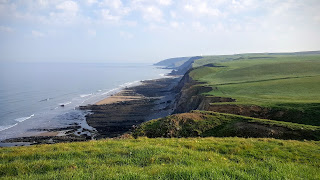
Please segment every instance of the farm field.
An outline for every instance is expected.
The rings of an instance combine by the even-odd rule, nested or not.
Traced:
[[[302,121],[308,124],[319,125],[318,120],[320,116],[320,55],[279,55],[257,54],[243,54],[245,55],[225,56],[211,56],[198,60],[194,64],[194,70],[190,72],[190,76],[196,81],[204,83],[203,86],[211,86],[213,90],[205,94],[210,95],[224,97],[230,97],[237,100],[234,102],[228,102],[228,104],[256,105],[265,107],[289,109],[307,113],[306,118]]]

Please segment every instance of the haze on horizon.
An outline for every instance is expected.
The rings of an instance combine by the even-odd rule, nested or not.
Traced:
[[[320,50],[320,0],[314,0],[181,0],[177,1],[171,0],[82,0],[78,1],[72,0],[0,0],[0,62],[142,62],[153,63],[169,57],[204,55],[227,54],[257,52],[288,52],[297,51]]]

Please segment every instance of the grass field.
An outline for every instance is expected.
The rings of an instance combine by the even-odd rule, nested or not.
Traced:
[[[316,115],[312,121],[318,121],[320,117],[320,55],[246,55],[224,56],[210,56],[196,61],[194,65],[195,69],[189,73],[194,80],[206,83],[203,85],[214,87],[212,91],[206,94],[211,95],[225,97],[230,97],[236,99],[235,104],[246,104],[280,108],[295,109],[303,112],[305,111],[309,113],[307,118],[311,118],[309,114]],[[313,122],[310,124],[318,124]],[[302,120],[306,122],[309,120]]]
[[[92,141],[77,143],[65,143],[50,145],[42,145],[27,147],[0,148],[0,178],[3,179],[180,179],[284,179],[320,179],[320,143],[317,141],[295,141],[291,140],[228,138],[172,138],[167,139],[157,138],[153,139],[143,138],[137,139],[107,140]]]

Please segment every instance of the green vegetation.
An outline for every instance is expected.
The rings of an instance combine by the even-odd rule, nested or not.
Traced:
[[[245,55],[223,56],[209,56],[196,61],[194,64],[195,69],[189,73],[193,79],[205,83],[202,85],[213,87],[212,91],[205,94],[223,97],[230,97],[237,100],[233,103],[228,102],[228,104],[233,104],[256,105],[266,107],[289,110],[293,113],[304,114],[303,116],[299,116],[299,120],[293,118],[292,122],[304,123],[314,125],[320,125],[320,55],[278,55],[256,54],[243,54]],[[282,119],[289,122],[291,117]]]
[[[153,65],[161,66],[165,66],[167,68],[177,68],[184,64],[184,63],[190,59],[190,57],[179,57],[175,58],[172,58],[163,60]]]
[[[320,127],[316,126],[305,125],[287,122],[269,120],[247,117],[236,115],[219,113],[207,111],[193,111],[189,113],[177,114],[162,118],[146,122],[139,126],[133,133],[133,137],[146,136],[150,138],[159,137],[208,137],[212,136],[221,137],[228,137],[232,136],[245,137],[270,137],[284,139],[297,139],[301,140],[305,139],[320,140]]]
[[[0,178],[3,179],[180,179],[277,179],[319,179],[320,175],[320,143],[313,141],[302,141],[268,139],[220,138],[170,138],[166,139],[160,138],[151,139],[145,138],[137,139],[104,140],[75,143],[65,143],[50,145],[41,145],[26,147],[0,148]]]
[[[109,139],[94,141],[23,147],[0,148],[0,179],[180,179],[299,179],[320,179],[320,123],[320,56],[316,53],[270,54],[246,54],[222,56],[208,56],[195,61],[190,75],[193,79],[202,83],[192,87],[207,89],[200,86],[212,87],[212,91],[204,93],[209,96],[230,97],[236,99],[236,102],[222,102],[211,104],[211,108],[234,111],[238,110],[245,106],[251,107],[242,112],[259,114],[260,110],[265,117],[275,114],[275,119],[271,120],[207,111],[194,111],[149,121],[136,128],[132,134],[137,140],[129,136],[125,139]],[[186,61],[186,58],[174,58],[162,62],[173,67],[177,66]],[[188,93],[192,97],[203,91],[192,90]],[[297,139],[295,140],[278,140],[280,139]],[[254,138],[238,138],[240,137],[256,137]],[[161,138],[150,138],[146,137],[163,137]]]

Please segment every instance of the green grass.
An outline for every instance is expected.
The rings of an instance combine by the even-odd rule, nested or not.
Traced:
[[[320,76],[313,76],[315,77],[293,78],[283,79],[279,79],[254,82],[245,82],[232,84],[220,85],[215,87],[219,87],[208,93],[208,94],[217,96],[230,97],[237,99],[237,103],[246,104],[251,104],[264,105],[286,103],[320,103]]]
[[[320,75],[320,55],[316,56],[315,55],[311,56],[297,56],[279,57],[275,57],[268,59],[244,59],[216,64],[224,67],[199,67],[189,74],[196,80],[200,81],[205,82],[211,85],[222,85],[227,84],[246,83],[263,81],[267,80],[271,80],[293,78],[301,78]],[[207,58],[206,63],[210,62]],[[197,60],[202,61],[203,59]],[[214,58],[212,61],[215,62]],[[202,72],[206,71],[207,73]]]
[[[306,113],[306,116],[301,118],[301,123],[320,125],[320,55],[267,55],[261,54],[255,55],[245,54],[247,55],[223,56],[210,56],[196,61],[194,65],[195,69],[189,73],[194,80],[204,83],[204,86],[214,87],[212,91],[205,94],[210,95],[224,97],[230,97],[236,99],[236,102],[230,104],[235,104],[256,105],[265,107],[289,109],[294,109],[300,112]],[[200,66],[206,64],[220,65],[216,67]]]
[[[292,133],[298,139],[303,139],[311,136],[315,139],[319,138],[319,126],[312,126],[286,122],[252,118],[242,116],[211,112],[194,111],[190,113],[175,115],[145,123],[135,131],[134,135],[158,136],[171,137],[201,136],[204,138],[165,138],[111,139],[94,141],[20,147],[0,148],[0,179],[180,179],[306,179],[320,179],[320,141],[296,140],[281,140],[266,138],[210,137],[206,136],[248,136],[237,128],[241,122],[247,127],[254,125],[270,128],[279,128]],[[299,117],[302,123],[308,124],[319,123],[320,115],[320,55],[278,55],[256,54],[240,54],[242,55],[214,56],[208,56],[196,61],[193,65],[195,69],[189,73],[193,79],[205,83],[200,85],[214,87],[212,91],[206,94],[211,95],[235,98],[237,100],[234,104],[247,105],[251,104],[273,108],[290,110],[291,115],[287,121],[296,116],[298,111],[304,113],[303,117]],[[219,67],[202,66],[212,64]]]
[[[320,127],[316,126],[306,125],[288,122],[270,120],[254,118],[237,115],[227,114],[208,111],[192,111],[189,113],[177,114],[149,121],[142,124],[133,132],[133,137],[146,136],[150,138],[161,137],[228,137],[232,136],[245,137],[270,137],[282,139],[295,139],[302,140],[306,139],[315,140],[320,140]]]
[[[171,138],[167,139],[159,138],[154,139],[142,138],[137,139],[115,140],[104,140],[84,142],[48,145],[40,145],[28,147],[22,147],[0,148],[0,178],[3,179],[180,179],[277,179],[320,179],[320,143],[313,141],[302,141],[266,139],[222,138]]]

